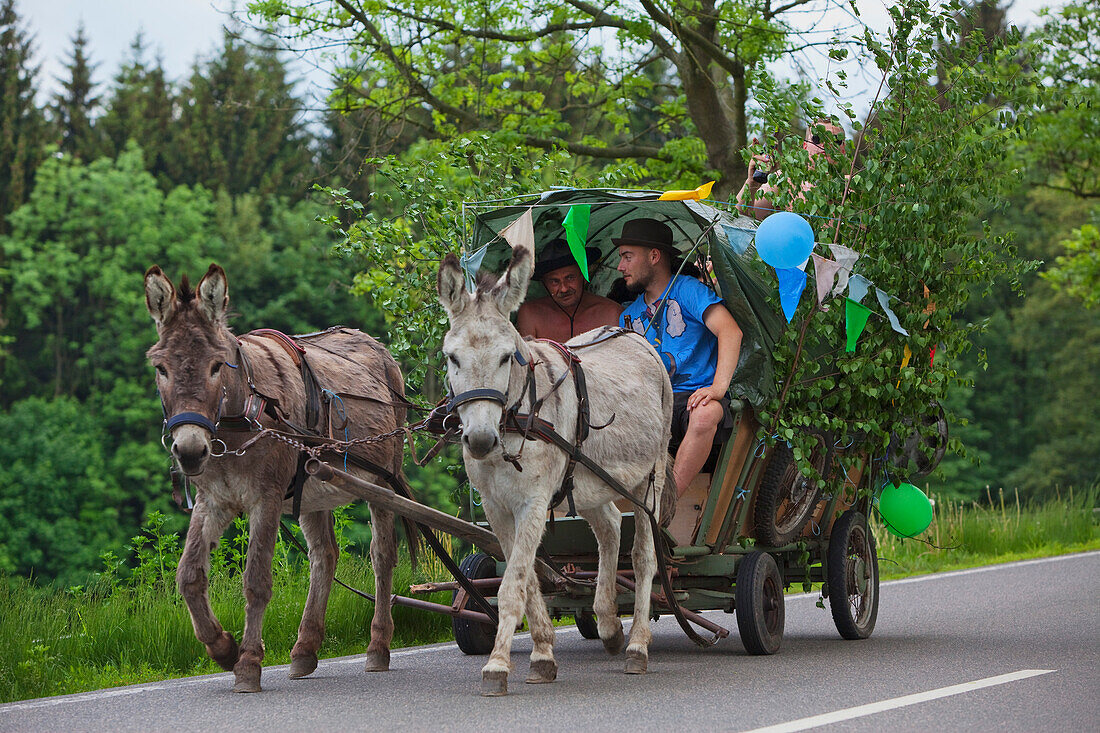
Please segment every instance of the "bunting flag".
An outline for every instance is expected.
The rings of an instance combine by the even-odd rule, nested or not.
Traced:
[[[513,249],[526,248],[534,254],[534,236],[532,216],[532,211],[530,207],[527,211],[506,228],[500,232],[500,236],[506,240]]]
[[[930,350],[930,367],[932,367],[934,363],[934,359],[936,351],[937,346],[933,345]]]
[[[890,323],[892,329],[900,334],[908,336],[908,331],[902,327],[896,315],[889,306],[889,302],[892,296],[880,289],[876,287],[876,297],[880,305],[883,309]]]
[[[782,308],[788,324],[790,322],[798,305],[802,293],[806,285],[807,277],[805,271],[795,268],[782,268],[776,270],[779,283],[779,291]]]
[[[754,238],[754,230],[748,229],[740,229],[724,224],[722,226],[726,234],[728,242],[735,253],[739,255],[744,255]]]
[[[854,265],[860,256],[858,252],[842,245],[832,244],[828,244],[829,247],[838,266],[838,278],[837,283],[832,292],[833,296],[838,296],[844,293]]]
[[[930,301],[930,291],[926,284],[922,282],[924,298],[930,302],[921,313],[929,317],[936,309],[935,303]],[[930,318],[927,318],[923,325],[923,329],[927,329],[930,322]]]
[[[903,370],[909,364],[912,354],[912,352],[908,344],[904,344],[903,359],[900,366],[899,371]],[[900,389],[900,384],[901,380],[900,375],[896,387]]]
[[[818,303],[824,307],[824,301],[828,296],[832,288],[840,266],[838,262],[827,259],[813,252],[812,257],[814,265],[817,295]]]
[[[846,299],[845,318],[847,339],[846,352],[851,353],[855,353],[856,342],[863,331],[865,327],[871,311],[865,306],[849,298]]]
[[[658,200],[665,201],[703,200],[709,197],[715,182],[712,181],[704,184],[692,190],[671,190],[663,192]]]
[[[857,303],[861,303],[868,291],[873,285],[870,281],[861,275],[857,274],[852,274],[848,280],[848,297]]]
[[[588,270],[587,256],[585,251],[591,210],[591,205],[571,205],[563,221],[563,226],[566,231],[567,244],[577,263],[586,281],[590,280]]]
[[[462,254],[460,260],[460,265],[463,272],[466,290],[471,294],[475,292],[476,286],[475,279],[488,248],[488,243],[475,252]]]

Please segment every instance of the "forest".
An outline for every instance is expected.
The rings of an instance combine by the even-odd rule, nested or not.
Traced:
[[[442,254],[459,248],[461,203],[559,187],[691,188],[713,179],[720,199],[737,194],[751,153],[802,133],[808,119],[835,114],[855,136],[900,141],[888,156],[869,142],[848,210],[872,211],[875,196],[909,187],[904,207],[864,222],[900,242],[920,218],[925,238],[895,251],[914,262],[945,255],[966,286],[931,319],[951,318],[951,337],[922,336],[932,348],[955,450],[923,484],[934,496],[981,502],[1000,489],[1037,503],[1069,489],[1094,490],[1100,480],[1100,248],[1100,20],[1088,0],[1063,4],[1030,29],[1007,26],[1003,4],[898,2],[894,25],[924,24],[937,30],[905,54],[862,33],[829,47],[828,59],[864,54],[871,68],[910,70],[885,91],[878,119],[840,103],[830,114],[823,99],[844,99],[844,73],[790,83],[768,66],[808,42],[782,13],[792,10],[748,0],[676,4],[676,19],[648,3],[617,17],[578,1],[554,5],[457,0],[435,3],[253,2],[241,22],[229,19],[219,51],[197,61],[187,77],[172,80],[140,35],[120,69],[104,70],[81,26],[75,27],[58,91],[46,98],[34,38],[13,0],[0,2],[0,575],[63,587],[80,584],[125,549],[152,511],[169,515],[169,529],[182,530],[187,517],[172,503],[168,457],[160,442],[162,414],[145,354],[156,334],[143,302],[142,275],[151,264],[196,278],[214,261],[229,273],[235,332],[265,327],[301,334],[340,322],[384,340],[402,362],[415,400],[430,405],[440,392],[439,338],[446,321],[434,301],[434,270]],[[287,61],[307,43],[338,42],[356,51],[331,70],[333,87],[324,110],[311,109],[299,93]],[[453,513],[471,500],[458,467],[440,461],[409,472],[422,500]],[[809,212],[827,214],[842,204],[839,190],[822,184]],[[607,48],[576,39],[602,30]],[[361,522],[348,536],[361,544],[367,531]],[[907,106],[895,104],[905,84],[912,84]],[[928,386],[907,397],[926,399]]]

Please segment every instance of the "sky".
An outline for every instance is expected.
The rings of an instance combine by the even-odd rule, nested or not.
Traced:
[[[16,0],[17,9],[24,26],[35,36],[38,60],[41,65],[40,83],[46,95],[58,89],[55,77],[62,75],[77,27],[83,20],[91,59],[98,64],[93,79],[100,83],[109,82],[129,53],[130,46],[137,32],[143,31],[150,58],[161,55],[169,79],[176,81],[186,77],[197,57],[209,55],[220,46],[222,27],[230,22],[229,12],[244,5],[244,0]],[[314,63],[298,61],[291,65],[292,74],[299,80],[297,92],[308,100],[322,99],[325,94],[326,76]],[[1037,9],[1046,6],[1060,6],[1065,0],[1015,0],[1009,11],[1009,21],[1022,26],[1035,25]],[[884,0],[857,0],[863,20],[873,27],[884,27],[887,19]],[[802,63],[811,76],[823,74],[822,57],[807,55]],[[797,21],[807,27],[827,25],[832,19],[822,19],[819,14],[807,13]],[[872,90],[856,94],[855,109],[869,105]],[[878,83],[876,79],[866,81],[867,87]]]

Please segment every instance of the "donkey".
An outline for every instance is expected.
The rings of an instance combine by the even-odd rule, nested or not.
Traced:
[[[533,251],[518,247],[500,279],[483,278],[473,294],[467,293],[458,259],[449,254],[438,271],[438,296],[451,321],[443,345],[453,405],[461,421],[463,458],[468,475],[483,497],[485,513],[508,558],[498,595],[499,619],[493,651],[482,671],[482,695],[506,695],[512,637],[526,609],[533,643],[528,683],[553,683],[558,670],[553,654],[554,633],[533,566],[552,498],[569,470],[569,458],[562,448],[502,430],[509,407],[536,413],[572,445],[578,433],[579,390],[569,377],[570,359],[552,343],[523,340],[508,319],[524,299],[533,268]],[[579,336],[567,343],[581,350],[593,428],[583,444],[583,452],[657,514],[665,485],[673,396],[668,376],[655,350],[639,335],[604,327]],[[609,654],[621,652],[625,636],[617,615],[616,578],[622,516],[613,501],[621,497],[587,468],[575,466],[573,500],[577,513],[589,522],[599,545],[599,568],[594,604],[600,638]],[[638,513],[632,555],[636,586],[633,621],[624,670],[629,674],[646,673],[650,639],[650,594],[657,563],[651,525]],[[529,377],[534,379],[536,398],[531,395]]]
[[[247,414],[253,428],[307,424],[310,398],[295,345],[302,346],[319,383],[342,403],[347,422],[337,426],[339,438],[351,438],[385,433],[404,423],[403,379],[396,361],[376,340],[355,330],[337,328],[293,341],[275,332],[257,332],[238,338],[227,328],[228,288],[224,270],[213,263],[193,291],[184,275],[179,291],[156,265],[145,273],[145,300],[158,332],[158,342],[146,353],[156,371],[156,384],[163,403],[173,459],[196,489],[196,498],[177,575],[177,585],[189,610],[196,636],[220,667],[235,672],[235,692],[260,692],[263,617],[272,592],[271,565],[281,514],[293,508],[287,492],[297,474],[298,450],[274,438],[258,440],[240,455],[233,453],[252,437],[246,428],[218,431],[218,422]],[[338,556],[331,509],[354,501],[357,497],[311,478],[300,489],[300,526],[307,543],[310,572],[308,593],[288,676],[295,679],[309,675],[317,668],[317,652],[323,639],[326,608]],[[243,512],[249,516],[249,540],[243,582],[247,612],[240,647],[215,616],[208,600],[209,555],[234,517]],[[374,572],[376,600],[365,670],[388,670],[393,627],[390,598],[397,551],[393,512],[372,504],[371,560]],[[380,470],[375,474],[350,466],[349,471],[376,483],[380,472],[401,481],[402,439],[356,446],[355,454]],[[340,414],[329,414],[330,423],[341,423]]]

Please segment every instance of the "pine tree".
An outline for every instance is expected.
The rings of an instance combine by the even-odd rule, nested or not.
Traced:
[[[96,123],[102,134],[105,154],[114,158],[125,150],[128,141],[133,140],[144,150],[146,168],[157,178],[163,189],[170,188],[168,178],[167,150],[171,143],[174,98],[160,58],[150,65],[146,58],[146,45],[143,35],[139,32],[131,44],[131,54],[114,79],[103,117]]]
[[[22,29],[15,8],[14,0],[2,0],[0,7],[0,234],[8,232],[7,215],[25,201],[30,190],[35,169],[42,157],[45,128],[43,115],[34,103],[35,83],[38,67],[32,65],[33,39]]]
[[[68,71],[68,79],[59,78],[63,91],[55,95],[53,109],[55,123],[59,129],[61,150],[90,163],[103,150],[93,125],[93,120],[98,110],[100,99],[94,93],[96,85],[92,78],[94,67],[90,62],[87,52],[88,40],[81,22],[72,41],[73,45],[69,61],[65,66]]]
[[[293,200],[301,199],[307,187],[305,171],[310,169],[309,139],[298,117],[298,103],[284,65],[275,51],[251,47],[227,31],[220,55],[196,66],[180,94],[181,114],[176,126],[177,134],[172,147],[171,175],[176,183],[203,185],[214,190],[223,189],[234,195],[255,191],[263,196],[283,196]]]

